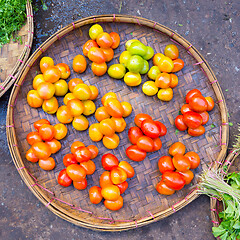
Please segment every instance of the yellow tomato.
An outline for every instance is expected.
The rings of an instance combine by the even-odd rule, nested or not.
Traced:
[[[47,113],[50,114],[54,114],[57,110],[59,106],[58,101],[56,98],[57,97],[52,97],[52,98],[45,100],[44,101],[42,105],[42,109]]]
[[[124,77],[124,82],[129,86],[137,86],[141,84],[141,75],[138,73],[127,72]]]
[[[177,86],[178,84],[178,79],[177,75],[176,75],[172,73],[170,75],[171,82],[169,87],[173,88]]]
[[[96,142],[100,141],[103,137],[103,135],[100,130],[100,125],[99,123],[95,123],[91,125],[90,124],[89,131],[89,136],[92,141]]]
[[[123,131],[124,131],[124,130],[126,127],[126,123],[124,119],[122,118],[118,118],[112,117],[111,119],[115,124],[115,131],[119,133]]]
[[[160,89],[157,96],[158,96],[159,99],[163,101],[170,101],[173,97],[173,92],[172,88],[168,88],[164,89]]]
[[[67,130],[68,131],[66,126],[64,124],[60,123],[59,123],[55,125],[54,126],[54,127],[56,131],[54,137],[55,139],[60,140],[64,138],[67,134]]]
[[[114,149],[118,147],[120,139],[119,141],[119,139],[118,135],[114,134],[114,135],[110,137],[108,136],[104,136],[103,139],[103,144],[106,148],[110,149]]]
[[[57,111],[56,115],[59,122],[66,124],[72,122],[73,118],[70,111],[67,107],[68,106],[62,105],[64,106],[60,106]]]
[[[115,132],[115,127],[116,129],[115,122],[113,120],[108,118],[109,119],[105,119],[100,122],[99,129],[102,134],[108,136],[113,136]]]
[[[147,95],[148,96],[152,96],[156,94],[157,94],[158,90],[158,89],[153,81],[147,81],[142,85],[142,89],[143,93]]]
[[[91,91],[91,93],[92,93],[90,98],[88,99],[91,100],[95,100],[98,96],[99,92],[97,87],[93,85],[90,85],[89,87]]]
[[[155,80],[160,73],[161,73],[158,67],[159,66],[152,66],[148,72],[148,74],[147,74],[150,79]]]
[[[74,93],[67,93],[64,98],[63,101],[66,106],[68,102],[69,101],[73,99],[78,99],[72,94]]]
[[[130,103],[128,102],[121,102],[121,104],[124,110],[123,115],[123,117],[127,117],[131,114],[132,110],[132,107]]]
[[[87,129],[89,125],[89,123],[86,117],[82,115],[79,116],[74,118],[72,122],[72,124],[75,129],[79,131],[83,131]]]
[[[84,109],[83,114],[86,116],[88,116],[94,113],[96,109],[95,103],[93,101],[89,100],[84,100],[86,101],[82,101],[83,105],[84,105]]]
[[[30,90],[27,95],[27,101],[30,106],[34,108],[37,108],[42,106],[43,102],[43,100],[39,95],[37,91],[38,90]]]
[[[88,85],[84,84],[85,83],[81,83],[77,85],[76,85],[74,89],[73,90],[73,95],[80,100],[86,100],[90,99],[92,94],[91,91],[91,90]]]
[[[36,76],[35,77],[33,80],[33,89],[37,90],[37,89],[40,83],[41,85],[42,82],[46,82],[45,81],[43,77],[43,74],[39,74]]]
[[[130,52],[128,51],[123,51],[120,56],[119,59],[120,64],[122,64],[126,67],[127,67],[127,63],[131,56],[132,56]]]
[[[172,72],[172,71],[174,67],[174,65],[172,59],[171,59],[168,57],[162,57],[159,62],[158,65],[160,71],[163,72],[168,72],[166,73]]]
[[[71,114],[73,117],[77,117],[81,115],[84,111],[84,104],[78,99],[72,99],[67,102],[67,107],[71,113]]]
[[[55,89],[55,95],[58,96],[65,96],[68,91],[68,85],[66,81],[61,79],[60,80],[54,83]]]

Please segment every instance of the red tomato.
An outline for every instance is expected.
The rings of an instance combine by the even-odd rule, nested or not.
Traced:
[[[42,142],[37,142],[32,145],[32,149],[34,154],[38,159],[42,159],[43,160],[49,158],[51,154],[51,150],[49,146],[46,143]]]
[[[184,66],[184,61],[183,60],[178,58],[178,59],[173,60],[173,63],[174,67],[172,71],[170,72],[176,72],[182,70],[182,69]]]
[[[185,185],[190,184],[188,183],[192,183],[191,182],[194,177],[194,175],[192,171],[190,170],[186,170],[188,171],[182,172],[177,170],[176,172],[177,172],[183,177],[185,181]]]
[[[188,152],[183,156],[187,157],[190,162],[190,169],[194,169],[198,167],[200,163],[200,158],[198,154],[192,151],[190,152]]]
[[[153,120],[147,119],[143,121],[141,125],[141,129],[145,135],[151,138],[158,138],[160,136],[161,130],[158,125],[159,124],[156,124]]]
[[[62,169],[64,170],[61,170],[58,176],[58,183],[62,186],[67,187],[71,185],[72,184],[72,180],[68,175],[66,169]]]
[[[66,154],[63,158],[63,163],[65,167],[67,167],[72,164],[77,164],[78,163],[73,154]]]
[[[113,185],[113,183],[110,176],[110,172],[108,171],[106,171],[102,173],[100,177],[100,180],[99,180],[101,188],[103,188],[110,185]]]
[[[200,112],[199,113],[207,111],[208,106],[208,102],[207,101],[203,96],[200,95],[194,96],[189,100],[189,105],[192,110],[196,112]]]
[[[105,170],[112,170],[113,168],[118,166],[119,162],[119,161],[113,154],[109,153],[105,154],[102,157],[101,161],[102,165]]]
[[[101,202],[103,197],[102,198],[101,191],[102,189],[101,188],[97,186],[94,186],[90,188],[89,191],[89,196],[91,203],[96,204],[100,203]]]
[[[192,110],[189,105],[190,104],[184,104],[181,108],[181,113],[184,114],[187,112],[192,111]]]
[[[43,124],[39,129],[39,135],[41,136],[42,140],[47,141],[49,141],[53,139],[55,135],[56,131],[56,129],[51,125],[47,124]]]
[[[200,136],[204,134],[205,133],[205,129],[204,126],[200,125],[199,127],[194,129],[190,128],[188,128],[188,134],[195,137],[196,136]]]
[[[171,195],[175,193],[175,189],[174,191],[173,189],[168,187],[164,182],[162,179],[158,184],[157,183],[156,189],[158,192],[159,193],[165,195]]]
[[[152,120],[151,116],[147,115],[149,114],[139,113],[141,114],[137,114],[134,119],[135,124],[140,128],[141,128],[141,123],[142,125],[143,120],[148,119]]]
[[[37,132],[31,132],[27,135],[27,139],[26,137],[28,143],[31,145],[32,145],[36,142],[41,142],[42,140],[39,133]]]
[[[154,148],[154,143],[152,139],[152,138],[145,136],[140,137],[137,141],[137,144],[136,144],[138,148],[144,151],[148,152],[152,152]]]
[[[75,181],[79,182],[83,180],[86,176],[86,172],[83,167],[77,164],[72,164],[70,165],[66,168],[67,174],[73,181]]]
[[[105,62],[105,58],[104,53],[102,50],[102,49],[95,47],[93,47],[89,49],[88,56],[89,60],[90,60],[97,63],[103,63]]]
[[[184,131],[188,128],[186,124],[185,124],[183,119],[183,115],[178,115],[175,120],[175,124],[176,128],[180,131]]]
[[[172,158],[168,156],[163,156],[159,159],[158,163],[158,167],[160,172],[163,173],[167,171],[174,171],[175,169],[174,164],[173,166]]]
[[[48,144],[51,150],[52,155],[53,154],[57,152],[61,149],[61,144],[58,140],[54,139],[53,139],[49,141],[44,142],[47,144]]]
[[[113,183],[114,184],[120,184],[127,180],[127,174],[124,169],[123,169],[120,167],[114,167],[110,172],[110,176]]]
[[[89,159],[93,159],[96,158],[99,152],[98,148],[94,145],[90,145],[87,147],[88,149],[91,153],[91,158]]]
[[[86,172],[86,175],[91,175],[95,172],[96,168],[95,164],[92,160],[88,160],[90,161],[80,163],[80,166],[82,166]]]
[[[111,38],[113,43],[112,42],[111,48],[114,49],[115,49],[119,46],[120,42],[120,38],[119,34],[115,32],[112,32],[109,34]]]
[[[119,167],[123,169],[123,171],[124,169],[127,175],[127,178],[132,178],[135,174],[135,172],[133,168],[129,163],[125,161],[121,161],[119,164]]]
[[[31,148],[27,151],[26,155],[26,159],[31,162],[38,162],[39,160],[33,152],[32,148]]]
[[[51,157],[48,158],[43,160],[41,159],[39,159],[39,167],[43,169],[44,170],[49,171],[53,169],[54,169],[55,165],[56,165],[55,160]]]
[[[74,181],[73,180],[73,185],[76,189],[81,190],[82,190],[86,189],[87,185],[87,179],[86,178],[84,179],[83,180],[78,182]]]
[[[155,138],[154,140],[153,138],[154,145],[153,152],[156,151],[160,150],[162,146],[162,140],[161,142],[160,138]]]
[[[186,125],[190,128],[197,128],[201,125],[203,121],[201,115],[198,113],[192,111],[185,113],[183,116],[183,120]]]
[[[93,47],[98,47],[98,46],[95,40],[88,40],[83,46],[83,53],[87,58],[88,56],[88,54],[89,50]]]
[[[103,188],[102,189],[101,194],[103,197],[104,198],[107,200],[115,201],[119,198],[120,194],[120,191],[118,187],[114,185],[111,185],[107,186]]]
[[[138,139],[143,136],[142,130],[138,127],[131,127],[128,132],[128,136],[130,141],[132,144],[136,144]]]
[[[104,32],[102,33],[101,33],[98,35],[96,40],[98,45],[103,48],[110,48],[113,43],[111,36],[108,33]]]
[[[170,171],[168,171],[163,173],[162,178],[163,182],[170,188],[171,188],[175,190],[179,190],[183,188],[185,184],[185,180],[184,179],[179,173]]]
[[[85,162],[89,161],[91,157],[91,153],[88,149],[87,147],[81,146],[82,147],[78,147],[73,154],[76,159],[79,163],[84,162]]]
[[[129,159],[133,160],[134,161],[138,161],[136,162],[143,161],[146,157],[146,152],[142,150],[141,150],[136,146],[138,145],[133,145],[131,146],[126,149],[126,153]]]
[[[104,203],[105,207],[110,210],[115,211],[120,210],[118,209],[122,208],[123,204],[123,200],[122,196],[118,196],[120,197],[116,200],[114,201],[109,200],[105,200]]]
[[[78,147],[85,146],[83,142],[79,141],[76,141],[72,143],[71,148],[71,152],[74,153]]]
[[[115,185],[119,188],[120,192],[120,194],[123,194],[126,190],[128,187],[128,183],[129,182],[125,181],[123,183]]]
[[[39,130],[39,128],[44,124],[49,124],[50,126],[50,122],[48,120],[44,119],[41,119],[37,121],[34,123],[34,127],[38,132]]]
[[[202,125],[204,125],[208,122],[209,118],[209,115],[207,111],[200,113],[201,116],[203,120]]]
[[[189,160],[184,155],[180,154],[176,154],[175,156],[174,154],[172,161],[175,168],[180,171],[184,172],[188,170],[189,170],[191,165]]]
[[[175,142],[177,143],[172,144],[170,148],[169,149],[169,154],[173,156],[177,154],[184,154],[186,149],[185,145],[184,144],[180,142]]]
[[[158,126],[161,130],[160,133],[160,137],[166,135],[167,131],[167,129],[165,125],[159,121],[154,121]]]
[[[189,103],[190,100],[193,96],[198,95],[202,95],[200,91],[197,89],[193,89],[189,91],[186,96],[186,103]]]
[[[205,97],[206,100],[208,104],[207,111],[211,111],[214,107],[214,102],[212,98],[210,97]]]

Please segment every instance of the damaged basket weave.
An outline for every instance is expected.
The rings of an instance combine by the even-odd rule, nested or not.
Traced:
[[[196,185],[199,174],[213,161],[218,167],[225,157],[228,141],[228,130],[226,105],[221,89],[213,73],[208,64],[195,48],[181,36],[162,25],[146,19],[122,15],[105,15],[81,19],[65,27],[53,35],[38,48],[30,58],[21,73],[18,81],[12,92],[9,102],[7,116],[7,134],[10,152],[21,177],[39,200],[54,213],[67,221],[84,227],[102,231],[117,231],[126,230],[142,226],[166,217],[179,210],[198,197]],[[56,116],[48,115],[41,109],[30,108],[26,99],[27,93],[32,87],[32,80],[39,70],[39,62],[42,56],[51,56],[56,63],[65,62],[72,68],[72,61],[75,55],[82,54],[82,46],[89,39],[88,32],[90,26],[96,22],[100,23],[105,31],[109,32],[114,31],[119,33],[121,38],[120,46],[116,49],[114,58],[110,64],[117,63],[119,55],[124,49],[125,42],[130,39],[135,38],[154,48],[154,52],[163,52],[165,46],[170,43],[175,43],[179,45],[180,57],[185,61],[185,66],[182,71],[178,72],[179,84],[174,90],[174,99],[168,103],[162,102],[156,97],[147,97],[142,92],[141,87],[132,88],[125,85],[123,81],[113,80],[106,74],[101,77],[94,76],[89,66],[84,74],[76,74],[71,70],[72,74],[69,79],[76,77],[82,78],[85,83],[97,86],[100,92],[95,105],[99,108],[101,96],[110,91],[115,92],[120,100],[130,102],[133,107],[133,112],[126,120],[128,128],[134,125],[134,116],[141,112],[149,113],[155,120],[159,120],[166,125],[168,132],[162,139],[163,145],[162,149],[149,155],[143,162],[131,162],[137,175],[128,181],[129,187],[123,195],[124,203],[123,208],[115,212],[106,209],[103,203],[96,205],[89,203],[88,190],[91,186],[99,185],[99,178],[103,170],[100,159],[103,154],[110,152],[116,155],[120,161],[125,160],[130,161],[125,154],[125,149],[130,145],[127,135],[127,129],[119,135],[120,139],[120,144],[118,148],[112,151],[107,150],[101,142],[96,143],[100,153],[98,157],[94,160],[96,165],[96,171],[92,176],[88,176],[88,188],[80,192],[72,187],[64,188],[57,183],[57,175],[64,166],[62,160],[64,155],[70,152],[70,147],[73,141],[82,140],[86,145],[93,144],[88,136],[88,131],[78,133],[69,123],[67,137],[61,141],[62,149],[53,156],[58,164],[54,170],[47,172],[40,169],[38,165],[28,162],[25,158],[25,154],[29,147],[26,140],[27,134],[33,130],[33,123],[42,118],[46,118],[53,124],[57,123]],[[201,165],[194,171],[195,177],[192,185],[188,185],[170,197],[158,194],[155,187],[160,178],[160,174],[157,168],[157,161],[161,155],[167,155],[169,146],[176,141],[181,141],[186,145],[187,151],[195,151],[201,156]],[[198,88],[204,96],[211,96],[216,103],[214,109],[210,114],[210,119],[206,127],[205,135],[193,138],[184,132],[175,133],[174,120],[183,104],[186,92],[194,88]],[[97,122],[92,115],[89,119],[90,124]],[[148,80],[146,74],[142,81]]]

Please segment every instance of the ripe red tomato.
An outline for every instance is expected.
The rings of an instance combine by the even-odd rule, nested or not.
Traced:
[[[80,166],[82,166],[86,172],[86,175],[91,175],[95,172],[96,168],[95,164],[92,160],[88,160],[90,161],[80,163]]]
[[[84,179],[83,180],[78,182],[74,181],[73,180],[73,185],[76,189],[81,190],[82,190],[86,189],[87,185],[87,179],[86,178]]]
[[[208,122],[209,118],[209,115],[207,111],[200,113],[201,116],[203,120],[202,125],[204,125]]]
[[[198,167],[200,163],[200,158],[198,154],[192,151],[188,152],[183,156],[187,157],[190,162],[190,169],[194,169]]]
[[[175,120],[175,124],[176,128],[180,131],[184,131],[188,128],[183,119],[183,115],[178,115]]]
[[[193,96],[198,95],[202,95],[200,91],[197,89],[193,89],[189,91],[186,96],[186,103],[189,103],[190,100]]]
[[[113,184],[118,185],[116,184],[120,184],[127,180],[127,174],[124,169],[123,169],[120,167],[114,167],[110,172],[110,176],[113,183]]]
[[[66,168],[67,174],[73,181],[75,181],[79,182],[83,180],[86,176],[86,172],[83,167],[77,164],[72,164],[70,165]]]
[[[154,145],[153,152],[156,151],[160,150],[162,146],[162,142],[160,138],[155,138],[154,140],[153,138]]]
[[[99,63],[104,63],[105,61],[105,59],[104,52],[102,51],[103,50],[97,47],[93,47],[89,49],[88,56],[89,60],[91,60],[92,61],[101,64]]]
[[[51,150],[49,146],[46,143],[42,142],[37,142],[32,145],[32,149],[34,154],[38,159],[42,159],[43,160],[49,158],[51,154]]]
[[[184,114],[187,112],[192,111],[192,110],[189,105],[190,104],[184,104],[181,108],[181,113]]]
[[[161,130],[160,133],[160,137],[166,135],[167,131],[167,129],[165,125],[159,121],[154,121],[158,126]]]
[[[120,192],[120,194],[123,194],[126,190],[128,187],[128,183],[129,182],[125,181],[123,183],[115,185],[119,188]]]
[[[49,141],[53,139],[55,135],[56,131],[56,129],[51,125],[47,124],[43,124],[39,129],[39,135],[41,136],[42,140],[47,141]]]
[[[143,120],[148,119],[152,120],[152,117],[147,114],[141,113],[139,114],[137,114],[134,119],[135,124],[140,128],[141,128],[141,123],[142,125]]]
[[[170,148],[169,149],[169,154],[173,156],[177,154],[184,154],[186,149],[185,145],[184,144],[180,142],[175,142],[177,143],[172,144]]]
[[[62,186],[67,187],[71,185],[72,184],[72,180],[68,175],[66,169],[62,169],[64,170],[61,170],[58,176],[58,183]]]
[[[160,172],[163,173],[167,171],[174,171],[175,169],[174,164],[173,166],[172,158],[168,156],[163,156],[159,159],[158,163],[158,167]]]
[[[173,157],[172,161],[175,168],[180,171],[184,172],[188,170],[189,170],[191,165],[189,160],[184,155],[180,154],[175,154]]]
[[[120,42],[120,38],[119,34],[115,32],[112,32],[109,34],[111,38],[113,43],[112,42],[111,48],[114,49],[115,49],[119,46]]]
[[[88,56],[88,54],[89,50],[93,47],[98,47],[98,46],[95,40],[88,40],[83,46],[83,53],[87,58]]]
[[[194,96],[189,100],[189,105],[192,110],[196,112],[200,112],[199,113],[207,111],[208,106],[208,102],[207,101],[203,96],[200,95]]]
[[[117,157],[110,153],[106,153],[108,154],[104,154],[102,157],[101,161],[102,165],[105,170],[112,170],[113,168],[118,166],[119,162],[119,159],[118,161]]]
[[[154,148],[154,143],[152,139],[152,138],[145,136],[140,137],[137,141],[137,144],[136,144],[138,148],[144,151],[148,152],[152,152]]]
[[[120,210],[118,209],[122,208],[123,204],[123,200],[122,196],[118,196],[120,197],[116,200],[114,201],[109,200],[105,200],[104,203],[105,207],[110,210],[115,211]]]
[[[111,185],[107,186],[103,188],[102,189],[101,194],[103,197],[104,198],[107,200],[115,201],[119,198],[120,194],[120,191],[118,187],[114,185]]]
[[[133,160],[134,161],[138,161],[136,162],[143,161],[146,157],[146,152],[142,150],[141,150],[136,146],[138,145],[134,145],[130,146],[126,149],[126,153],[129,159]]]
[[[211,111],[214,107],[214,102],[212,98],[210,97],[205,97],[206,100],[208,104],[207,111]]]
[[[99,152],[98,148],[94,145],[90,145],[87,147],[88,149],[91,153],[91,158],[89,159],[93,159],[96,158]]]
[[[183,120],[186,125],[190,128],[197,128],[201,125],[203,121],[201,115],[198,113],[192,111],[185,113],[183,116]]]
[[[158,125],[159,124],[156,124],[153,120],[147,119],[143,121],[141,125],[141,129],[145,135],[151,138],[158,138],[160,136],[161,130]]]
[[[79,163],[84,162],[85,162],[89,161],[91,157],[91,153],[88,149],[87,147],[81,146],[82,147],[78,147],[73,154],[76,159]]]
[[[182,172],[177,170],[176,172],[177,172],[183,177],[185,181],[185,185],[187,185],[187,184],[191,183],[191,182],[194,177],[194,175],[192,171],[190,170],[189,170]]]
[[[26,159],[31,162],[38,162],[39,160],[33,152],[32,148],[31,148],[27,151],[26,155]]]
[[[132,144],[136,144],[138,139],[143,136],[142,130],[138,127],[131,127],[128,132],[128,136],[130,141]]]
[[[96,204],[100,203],[101,202],[103,197],[102,198],[101,191],[102,189],[101,188],[97,186],[94,186],[90,188],[89,191],[89,196],[91,203]]]
[[[78,163],[73,154],[66,154],[63,158],[63,163],[65,167],[67,167],[72,164],[77,164]]]
[[[40,134],[37,132],[31,132],[27,135],[27,139],[26,137],[28,143],[31,145],[32,145],[36,142],[41,142],[42,140]]]
[[[110,176],[110,172],[108,171],[106,171],[102,173],[100,177],[100,180],[99,180],[101,188],[103,188],[110,185],[113,185],[113,183]]]
[[[47,144],[48,144],[51,150],[52,155],[53,154],[57,152],[61,149],[61,144],[58,140],[54,139],[53,139],[49,141],[44,142]]]
[[[175,190],[169,187],[165,184],[163,180],[162,180],[157,184],[156,189],[158,192],[159,193],[165,195],[171,195],[175,193]]]
[[[200,125],[199,127],[194,129],[190,128],[188,128],[188,134],[195,137],[198,136],[200,136],[204,134],[205,133],[205,129],[204,126]]]
[[[179,190],[183,188],[185,184],[185,180],[184,179],[179,173],[170,171],[168,171],[163,173],[162,178],[163,182],[170,188],[171,188],[175,190]]]
[[[39,128],[44,124],[49,124],[50,126],[50,122],[46,119],[41,119],[37,121],[34,123],[34,127],[38,132],[39,130]]]
[[[178,59],[173,60],[173,63],[174,67],[172,71],[170,72],[176,72],[181,70],[184,66],[184,61],[183,60],[178,58]]]
[[[119,163],[119,167],[123,169],[123,171],[124,169],[127,175],[127,178],[132,178],[135,174],[135,172],[132,166],[126,161],[122,161]]]

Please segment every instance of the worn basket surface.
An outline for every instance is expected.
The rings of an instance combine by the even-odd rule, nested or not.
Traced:
[[[225,101],[218,83],[208,64],[191,44],[170,29],[146,19],[120,15],[107,15],[84,18],[69,25],[53,35],[31,56],[22,72],[18,82],[18,86],[14,86],[8,107],[7,126],[7,133],[10,151],[17,169],[26,184],[42,203],[57,215],[75,224],[92,229],[106,231],[116,231],[125,230],[148,224],[168,216],[185,206],[198,196],[195,189],[198,177],[206,166],[216,160],[221,163],[225,155],[228,142],[228,130],[227,119]],[[68,136],[61,141],[62,145],[60,152],[54,155],[57,165],[55,169],[48,172],[41,170],[38,164],[29,163],[25,158],[25,153],[30,148],[25,138],[29,132],[34,130],[33,123],[42,118],[46,118],[53,124],[58,122],[55,115],[48,115],[41,109],[34,109],[28,106],[26,98],[27,93],[32,87],[32,79],[40,72],[39,63],[42,56],[49,56],[53,58],[55,63],[65,62],[71,67],[71,75],[69,79],[76,77],[82,78],[85,83],[97,86],[100,92],[99,96],[95,102],[97,107],[101,106],[101,96],[110,91],[115,92],[120,100],[130,102],[133,107],[133,113],[125,119],[127,123],[127,127],[125,131],[119,134],[120,144],[117,149],[110,151],[103,146],[102,142],[92,143],[88,135],[88,131],[78,132],[68,123]],[[72,61],[75,55],[82,54],[82,46],[89,38],[88,33],[91,23],[100,22],[106,32],[117,31],[121,38],[120,46],[116,49],[114,58],[108,65],[118,62],[119,57],[127,40],[135,38],[154,48],[155,53],[162,52],[167,44],[174,43],[180,44],[180,58],[184,60],[185,66],[182,71],[178,72],[179,84],[174,90],[174,98],[169,102],[162,102],[156,97],[147,97],[142,93],[141,86],[132,88],[125,85],[124,81],[111,79],[107,74],[101,77],[94,76],[89,65],[85,73],[77,74],[72,71]],[[103,203],[94,205],[89,202],[88,191],[91,186],[99,185],[99,177],[104,170],[101,165],[101,156],[108,152],[115,154],[120,161],[125,160],[129,161],[135,169],[136,176],[128,181],[129,187],[123,195],[124,204],[123,208],[115,212],[106,209]],[[161,177],[157,167],[158,158],[163,155],[167,155],[169,146],[176,141],[181,141],[186,145],[187,151],[195,151],[201,156],[201,165],[194,171],[195,177],[191,185],[186,186],[180,191],[171,196],[166,196],[158,194],[155,188]],[[128,129],[134,125],[134,116],[142,112],[147,113],[167,126],[168,134],[161,138],[163,145],[161,150],[148,155],[143,162],[134,162],[126,158],[125,149],[130,145],[127,135]],[[88,188],[80,192],[72,187],[64,188],[57,183],[58,174],[64,167],[62,160],[65,154],[70,153],[70,146],[76,140],[84,141],[85,145],[96,144],[100,152],[99,156],[94,160],[97,170],[93,175],[87,176]],[[204,96],[211,96],[217,104],[210,114],[210,119],[206,126],[206,134],[199,137],[191,137],[185,132],[175,133],[174,120],[183,104],[186,93],[195,87],[201,90]],[[93,115],[88,118],[90,124],[97,122]],[[142,76],[143,82],[149,79],[146,75]],[[75,207],[65,204],[61,200],[74,205]],[[54,193],[55,195],[41,188],[41,186]],[[58,98],[61,105],[62,98]],[[210,124],[216,125],[213,129]],[[149,60],[150,66],[153,60]]]
[[[4,45],[0,50],[0,97],[7,91],[14,82],[16,82],[18,76],[29,56],[32,44],[34,27],[33,24],[33,14],[31,2],[27,1],[26,7],[26,11],[27,19],[24,24],[22,28],[18,31],[17,35],[21,37],[22,43],[21,45],[18,40],[16,43],[11,40],[10,43]]]

